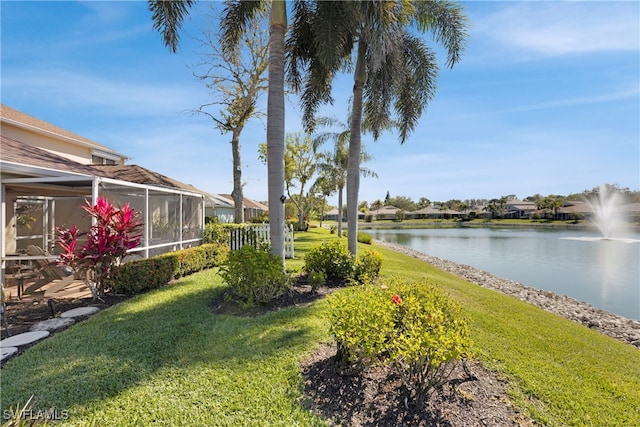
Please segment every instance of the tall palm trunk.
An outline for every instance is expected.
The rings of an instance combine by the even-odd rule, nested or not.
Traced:
[[[355,71],[353,94],[353,101],[350,134],[348,167],[347,170],[347,212],[348,248],[351,253],[357,255],[358,209],[358,200],[360,177],[361,126],[363,102],[363,88],[366,80],[365,47],[361,40],[358,45],[358,53]]]
[[[241,157],[240,150],[240,143],[239,139],[242,128],[240,127],[235,127],[232,132],[232,142],[231,140],[232,148],[233,170],[233,187],[232,196],[234,203],[234,222],[239,224],[244,222],[243,196],[242,179]]]
[[[287,23],[286,16],[286,6],[284,0],[273,0],[271,8],[269,30],[269,76],[267,122],[267,150],[269,218],[271,239],[271,254],[282,257],[283,266],[284,268],[284,234],[285,230],[284,213],[284,204],[281,198],[285,194],[284,183],[285,179],[284,166],[285,138],[285,107],[284,84],[284,68],[285,64],[284,49],[285,35]]]
[[[342,231],[343,225],[342,227],[343,209],[343,187],[339,187],[338,190],[338,237],[342,237]]]

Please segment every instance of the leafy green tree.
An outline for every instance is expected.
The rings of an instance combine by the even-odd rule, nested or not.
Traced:
[[[425,197],[421,197],[417,203],[416,208],[418,209],[422,209],[430,206],[431,205],[431,201],[429,199]]]
[[[408,212],[416,210],[416,205],[410,197],[404,196],[396,196],[385,201],[385,204],[389,205],[394,206],[404,211],[408,211]]]
[[[538,198],[535,202],[536,208],[543,211],[545,218],[553,217],[562,207],[564,203],[564,197],[556,195],[549,195],[544,197]]]
[[[377,210],[384,206],[383,202],[378,199],[379,200],[376,200],[370,204],[370,210]]]
[[[302,90],[303,116],[306,125],[313,128],[315,111],[321,103],[332,102],[330,80],[349,65],[354,72],[354,82],[350,134],[347,190],[349,249],[355,255],[357,251],[357,213],[360,171],[361,131],[366,128],[376,140],[382,131],[391,127],[396,127],[402,144],[414,128],[428,102],[434,95],[438,70],[435,55],[420,39],[408,31],[411,26],[420,32],[433,31],[435,40],[443,45],[448,55],[447,65],[451,67],[459,60],[466,36],[466,23],[461,8],[445,1],[396,1],[381,2],[318,2],[300,5],[292,27],[292,47],[291,78],[294,88]],[[355,51],[355,65],[351,62]]]
[[[313,149],[312,138],[308,135],[302,136],[299,132],[287,134],[286,140],[285,163],[285,187],[288,199],[295,206],[299,222],[298,225],[299,229],[303,229],[305,222],[305,217],[311,210],[319,200],[319,195],[315,194],[321,190],[320,184],[312,186],[306,194],[305,187],[312,182],[316,172],[318,161],[318,157]],[[267,145],[261,143],[259,157],[265,163],[267,163]],[[294,193],[294,189],[299,190]]]
[[[234,202],[234,222],[244,223],[242,169],[240,136],[247,121],[262,113],[255,108],[259,97],[268,88],[266,73],[268,62],[268,45],[262,31],[254,24],[241,36],[241,49],[232,51],[222,49],[220,37],[205,31],[202,44],[208,51],[200,56],[207,71],[193,74],[213,92],[215,100],[199,107],[196,111],[209,117],[214,121],[215,127],[223,133],[231,133],[231,141],[233,165],[233,188],[232,195]],[[218,111],[210,111],[213,106],[219,107]]]

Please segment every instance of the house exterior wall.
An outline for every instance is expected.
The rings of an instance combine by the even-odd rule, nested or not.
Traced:
[[[17,127],[9,123],[3,122],[2,127],[2,134],[7,137],[42,149],[82,164],[91,164],[91,150],[87,147],[78,146],[65,141],[59,140],[31,131]]]

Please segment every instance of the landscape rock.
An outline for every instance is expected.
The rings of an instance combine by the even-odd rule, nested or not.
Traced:
[[[72,318],[54,318],[42,321],[35,324],[31,327],[31,331],[47,331],[51,332],[60,330],[68,327],[75,323],[75,320]]]
[[[99,311],[99,307],[88,306],[90,307],[80,307],[64,312],[59,316],[62,318],[68,318],[85,317],[95,313]]]

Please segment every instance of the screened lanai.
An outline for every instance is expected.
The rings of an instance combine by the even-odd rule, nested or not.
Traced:
[[[90,228],[90,220],[80,207],[88,201],[94,204],[99,197],[104,197],[120,207],[127,203],[139,213],[143,222],[143,236],[140,246],[131,250],[132,259],[139,257],[148,257],[201,244],[204,225],[204,196],[196,189],[156,173],[135,165],[72,165],[65,159],[65,170],[11,163],[5,155],[4,146],[3,151],[0,197],[2,208],[0,226],[0,246],[3,280],[6,264],[21,258],[26,258],[26,248],[30,245],[41,247],[53,258],[59,253],[55,239],[55,227],[70,227],[76,224],[81,231]]]

